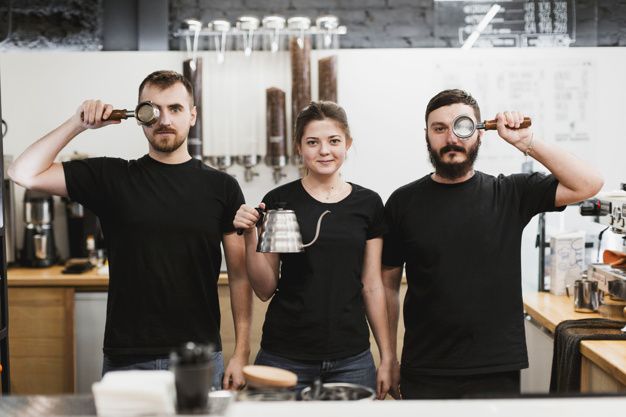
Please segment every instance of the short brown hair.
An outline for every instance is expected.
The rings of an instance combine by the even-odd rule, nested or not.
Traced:
[[[429,114],[433,111],[439,108],[453,104],[460,103],[468,105],[472,107],[476,118],[480,121],[480,109],[476,100],[466,91],[458,89],[449,89],[439,92],[438,94],[431,98],[426,108],[425,119],[427,124]]]
[[[138,96],[140,97],[143,90],[147,84],[150,84],[158,87],[161,89],[165,89],[170,87],[177,83],[181,83],[185,87],[191,98],[192,106],[194,101],[193,88],[189,80],[179,73],[175,71],[167,70],[160,70],[151,73],[142,81],[139,87]]]
[[[296,120],[293,141],[294,144],[298,145],[304,135],[304,131],[307,125],[313,121],[319,121],[327,119],[333,120],[339,124],[345,135],[347,140],[352,140],[350,133],[346,112],[342,107],[335,103],[330,101],[313,101],[299,113]]]

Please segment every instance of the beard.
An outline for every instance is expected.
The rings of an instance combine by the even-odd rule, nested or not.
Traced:
[[[454,145],[447,145],[443,147],[437,152],[432,149],[427,137],[427,144],[430,160],[437,174],[442,177],[451,180],[455,180],[464,176],[473,169],[473,165],[477,157],[481,142],[480,136],[475,144],[467,151],[462,147]],[[448,151],[455,151],[459,153],[463,153],[467,155],[466,159],[461,162],[445,162],[442,158]]]
[[[161,126],[154,129],[152,135],[148,135],[148,140],[151,145],[156,151],[164,153],[170,153],[176,151],[185,141],[185,137],[179,135],[177,131],[174,129],[163,127]],[[158,133],[171,133],[175,135],[173,139],[166,137],[157,138]]]

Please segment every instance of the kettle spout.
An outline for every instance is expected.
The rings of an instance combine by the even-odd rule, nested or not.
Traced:
[[[329,210],[325,210],[320,216],[317,222],[316,231],[315,235],[312,241],[306,244],[303,244],[302,247],[305,248],[310,246],[315,243],[318,238],[322,220],[325,215],[331,213]]]

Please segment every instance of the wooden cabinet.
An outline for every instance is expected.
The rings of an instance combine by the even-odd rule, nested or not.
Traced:
[[[108,284],[108,277],[93,272],[77,275],[65,275],[61,273],[62,266],[56,266],[49,268],[16,268],[8,270],[9,341],[10,347],[11,382],[11,393],[19,395],[30,394],[51,394],[74,393],[76,386],[76,344],[74,324],[74,297],[76,291],[105,291]]]
[[[11,393],[16,394],[46,394],[73,393],[75,382],[74,353],[75,346],[73,322],[74,308],[74,290],[70,288],[59,288],[34,287],[30,288],[8,288],[9,306],[9,328],[11,375]]]
[[[581,342],[580,350],[582,355],[581,364],[581,392],[596,393],[626,393],[626,341],[585,340]]]

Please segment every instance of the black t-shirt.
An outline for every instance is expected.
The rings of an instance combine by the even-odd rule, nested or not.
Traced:
[[[232,220],[237,209],[244,201],[240,187],[232,177],[208,167],[195,159],[179,164],[163,164],[147,156],[131,161],[113,158],[97,158],[65,162],[63,166],[69,197],[87,207],[99,216],[107,243],[110,277],[104,345],[106,355],[162,355],[185,342],[213,343],[220,350],[220,311],[218,302],[217,285],[221,262],[220,244],[224,233],[233,231]]]
[[[536,213],[559,210],[554,205],[557,181],[552,175],[522,174],[494,177],[477,171],[471,179],[459,184],[443,184],[433,181],[429,175],[396,190],[386,203],[385,214],[388,230],[384,242],[383,265],[400,266],[405,264],[408,289],[404,304],[405,333],[401,369],[408,374],[439,375],[464,375],[515,370],[528,367],[523,321],[523,310],[521,288],[521,238],[524,227]]]
[[[300,179],[272,190],[263,199],[268,209],[277,208],[277,203],[286,202],[286,209],[295,210],[304,243],[309,243],[314,237],[318,218],[326,209],[332,212],[324,216],[317,241],[302,253],[281,254],[280,280],[266,314],[261,345],[264,349],[284,357],[296,360],[331,360],[355,355],[369,348],[369,332],[366,320],[361,281],[366,241],[378,237],[384,233],[384,210],[381,198],[374,192],[353,183],[351,193],[340,202],[327,204],[317,201],[304,190]]]

